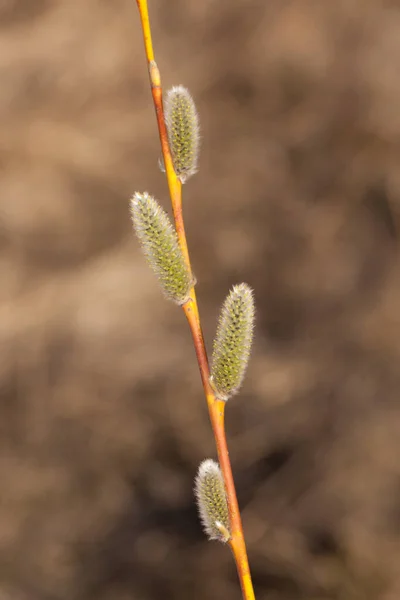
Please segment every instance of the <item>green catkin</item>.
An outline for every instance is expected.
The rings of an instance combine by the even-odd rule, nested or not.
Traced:
[[[210,381],[218,399],[226,401],[239,390],[242,383],[249,359],[253,335],[255,312],[253,294],[251,289],[247,284],[243,283],[232,288],[223,305],[221,312],[213,349]]]
[[[185,303],[188,299],[190,290],[193,284],[191,276],[178,243],[177,236],[168,216],[154,198],[146,193],[135,193],[131,201],[131,215],[135,232],[150,265],[159,280],[165,296],[179,304]]]
[[[164,112],[169,144],[175,172],[181,183],[185,183],[189,178],[197,172],[197,168],[200,142],[199,121],[197,111],[193,100],[188,90],[181,85],[173,87],[167,92],[164,104]]]
[[[194,489],[200,517],[203,527],[205,533],[210,540],[217,540],[226,543],[231,538],[230,527],[230,521],[225,489],[222,475],[218,463],[211,459],[206,459],[200,464],[197,475],[195,479],[195,487]]]

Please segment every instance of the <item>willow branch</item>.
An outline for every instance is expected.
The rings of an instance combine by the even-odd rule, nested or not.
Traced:
[[[191,332],[202,382],[207,403],[221,470],[223,476],[227,499],[231,528],[231,537],[229,541],[235,560],[244,600],[255,600],[250,572],[245,541],[230,460],[226,437],[224,416],[226,403],[216,398],[209,381],[210,377],[208,359],[203,336],[195,291],[193,286],[190,292],[190,298],[182,307],[187,319]],[[168,141],[168,136],[164,116],[160,73],[154,58],[154,53],[147,4],[147,0],[136,0],[139,10],[150,79],[151,90],[154,104],[167,180],[179,244],[190,272],[192,273],[182,210],[182,185],[175,173]]]

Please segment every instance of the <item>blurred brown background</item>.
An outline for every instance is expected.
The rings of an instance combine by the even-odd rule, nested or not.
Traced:
[[[245,280],[255,289],[258,312],[255,347],[243,392],[229,403],[226,423],[258,600],[397,600],[400,596],[400,291],[399,268],[400,197],[400,5],[394,0],[149,0],[156,54],[165,87],[182,83],[192,91],[200,113],[203,137],[200,173],[184,187],[186,223],[206,337],[211,345],[219,307],[230,285]],[[205,542],[192,498],[192,481],[199,462],[215,451],[188,329],[180,310],[164,300],[132,234],[128,209],[132,192],[148,190],[168,206],[165,180],[157,166],[159,147],[135,0],[0,0],[0,10],[0,600],[79,600],[240,599],[240,592],[230,551],[218,544]]]

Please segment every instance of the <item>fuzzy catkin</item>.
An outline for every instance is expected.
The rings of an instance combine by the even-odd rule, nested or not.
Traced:
[[[168,216],[154,198],[146,193],[135,193],[131,201],[131,214],[134,228],[140,243],[150,265],[159,280],[165,296],[179,304],[182,304],[187,301],[193,282],[179,245],[176,233]]]
[[[210,540],[217,540],[226,543],[231,538],[230,529],[230,521],[225,489],[222,475],[218,463],[211,459],[206,459],[200,464],[195,481],[195,493],[200,517],[205,533]]]
[[[200,141],[198,114],[193,100],[188,90],[184,87],[180,85],[171,88],[167,93],[164,104],[164,112],[169,144],[175,172],[182,183],[186,182],[188,178],[195,174],[197,169]]]
[[[222,307],[214,343],[213,350],[210,381],[218,399],[226,401],[239,390],[242,383],[250,355],[253,333],[255,310],[253,295],[251,288],[247,284],[243,283],[233,287],[226,299]]]

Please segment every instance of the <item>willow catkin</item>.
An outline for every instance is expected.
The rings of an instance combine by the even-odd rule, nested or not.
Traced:
[[[227,400],[238,391],[242,383],[248,362],[252,343],[255,312],[254,300],[251,288],[247,284],[243,283],[233,287],[226,299],[222,307],[214,343],[213,350],[210,381],[217,397],[221,400]]]
[[[189,292],[193,284],[192,278],[178,243],[177,235],[168,216],[155,199],[147,193],[135,193],[131,201],[131,213],[134,229],[147,259],[151,267],[155,273],[167,298],[172,300],[179,304],[185,303],[189,296]]]
[[[193,175],[197,172],[200,141],[199,124],[198,114],[192,97],[187,89],[183,86],[179,85],[171,88],[167,93],[164,103],[164,113],[170,149],[175,173],[183,184]]]
[[[217,540],[226,543],[231,538],[229,514],[224,483],[221,471],[218,463],[211,459],[206,459],[200,464],[197,475],[195,479],[195,493],[200,517],[205,533],[210,540]]]

